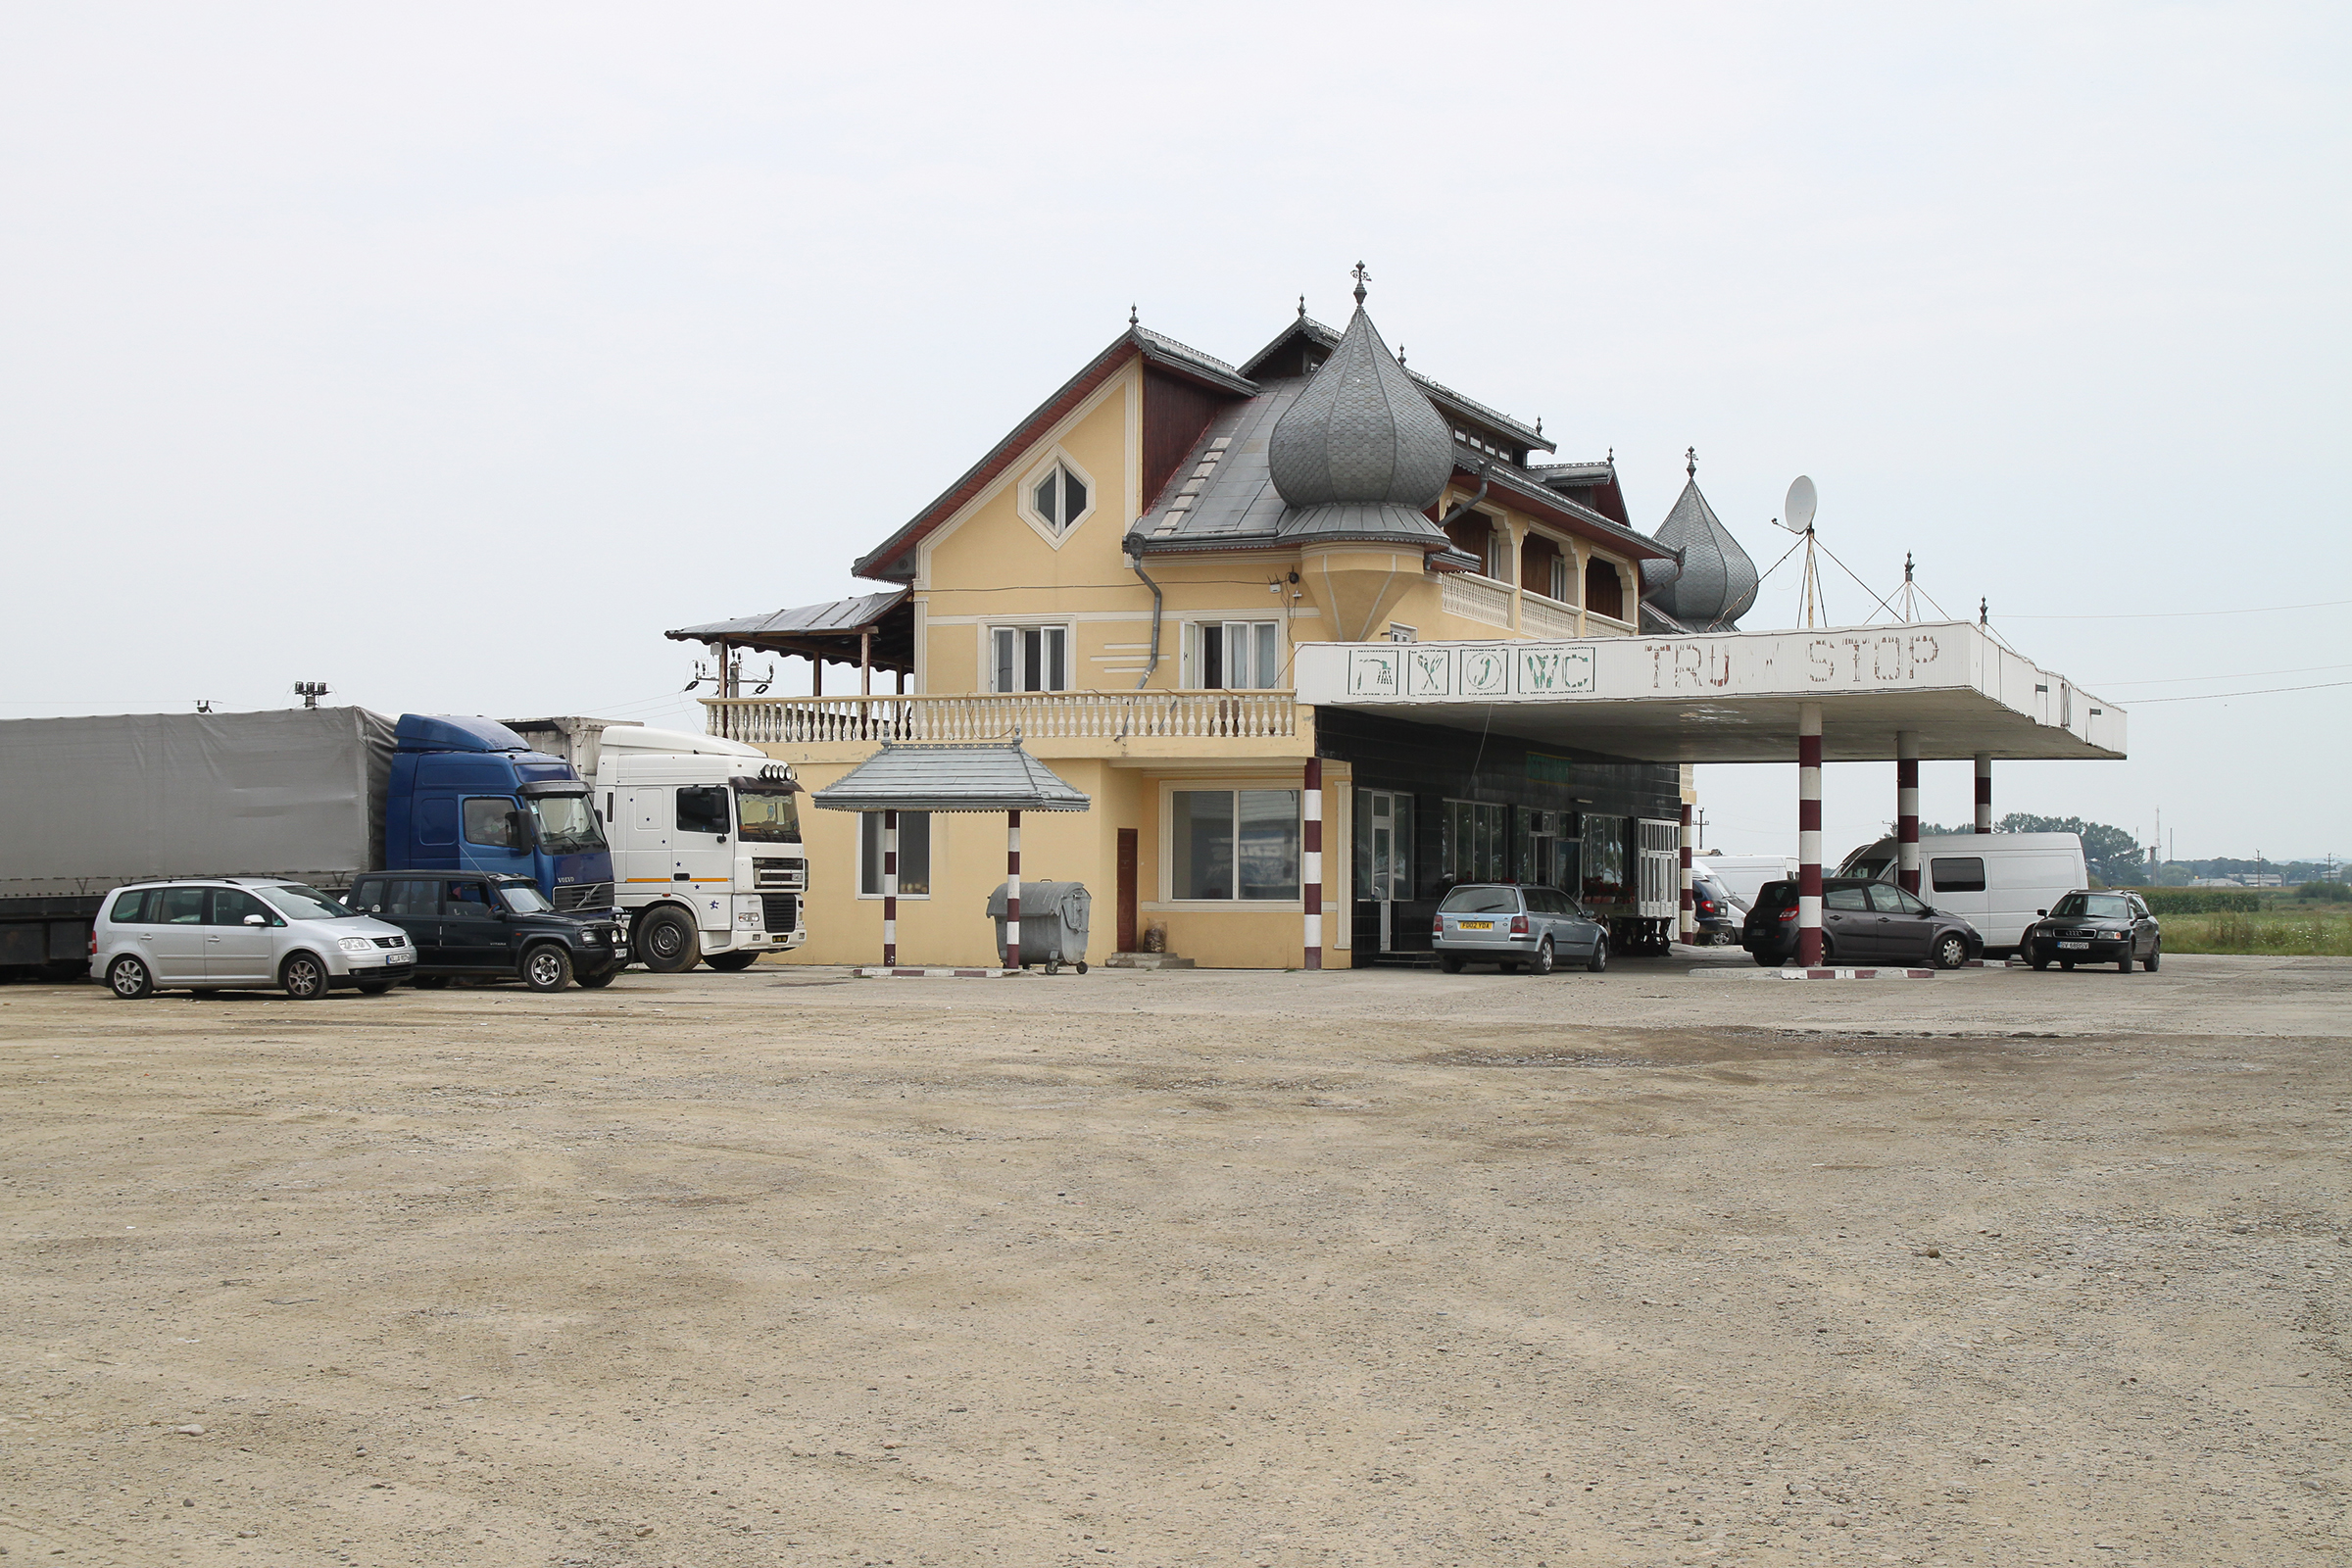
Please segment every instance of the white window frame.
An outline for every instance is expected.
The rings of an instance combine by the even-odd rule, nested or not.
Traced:
[[[1068,620],[1008,618],[988,621],[980,625],[980,659],[987,691],[1014,693],[1068,691],[1073,689],[1075,642],[1074,627]],[[1034,688],[1001,686],[996,643],[1000,632],[1017,635],[1056,633],[1061,641],[1062,685]],[[1041,679],[1045,676],[1045,662],[1041,642]]]
[[[1237,619],[1203,617],[1183,623],[1184,685],[1187,689],[1248,691],[1280,690],[1279,679],[1287,668],[1289,656],[1280,618]],[[1258,650],[1270,642],[1270,658],[1275,668],[1260,673],[1273,677],[1239,686],[1226,677],[1215,689],[1204,685],[1203,631],[1217,627],[1221,646],[1220,661],[1229,678],[1231,664],[1228,633],[1236,626],[1250,628],[1251,660],[1256,660]],[[1257,635],[1262,629],[1271,636]]]
[[[865,884],[866,869],[865,841],[868,819],[877,841],[875,856],[876,877],[880,876],[880,855],[879,840],[882,830],[882,811],[862,811],[858,813],[858,900],[878,902],[886,896],[879,881],[869,890]],[[904,866],[910,818],[921,818],[925,844],[926,881],[935,880],[936,864],[932,853],[936,846],[931,830],[931,811],[899,810],[900,853]],[[897,896],[901,901],[928,902],[932,896],[931,892],[909,893],[902,889]]]
[[[1303,912],[1303,791],[1295,773],[1265,777],[1179,777],[1162,780],[1160,787],[1158,835],[1158,901],[1144,907],[1155,911]],[[1177,792],[1285,790],[1300,801],[1299,842],[1301,894],[1289,900],[1179,899],[1174,896],[1174,796]],[[1326,863],[1328,871],[1330,849],[1327,835]]]
[[[1014,499],[1016,514],[1055,551],[1101,509],[1102,490],[1096,478],[1057,444],[1022,474],[1015,486]],[[1077,514],[1058,524],[1036,511],[1033,497],[1039,484],[1058,466],[1087,487],[1088,503]]]

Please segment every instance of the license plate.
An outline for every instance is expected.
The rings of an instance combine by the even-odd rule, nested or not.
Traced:
[[[404,949],[390,951],[386,956],[385,961],[390,964],[402,964],[415,962],[415,956],[413,951]]]
[[[2090,945],[2088,941],[2061,941],[2056,946],[2062,950],[2087,950]]]
[[[1457,922],[1457,929],[1464,931],[1492,931],[1494,927],[1494,921],[1485,921],[1461,920]]]

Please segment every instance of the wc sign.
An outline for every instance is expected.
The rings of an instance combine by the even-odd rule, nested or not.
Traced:
[[[1593,650],[1586,644],[1528,644],[1451,646],[1420,643],[1349,648],[1348,696],[1422,699],[1537,698],[1588,694],[1594,690]]]

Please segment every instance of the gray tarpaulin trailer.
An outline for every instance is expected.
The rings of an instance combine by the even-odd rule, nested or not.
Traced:
[[[0,721],[0,970],[46,967],[63,974],[83,968],[91,921],[108,892],[128,882],[172,876],[277,875],[328,888],[346,887],[357,873],[382,865],[384,827],[381,813],[394,747],[395,720],[363,709],[341,708],[220,714],[114,715]]]

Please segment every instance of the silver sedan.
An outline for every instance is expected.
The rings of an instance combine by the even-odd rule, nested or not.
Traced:
[[[1591,972],[1606,969],[1609,947],[1606,926],[1590,915],[1574,898],[1562,890],[1544,884],[1461,884],[1446,894],[1433,925],[1433,947],[1446,973],[1458,972],[1466,961],[1494,961],[1505,970],[1522,969],[1531,974],[1549,974],[1560,959],[1578,957]]]

